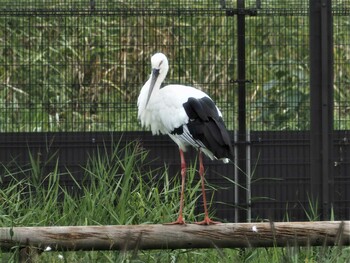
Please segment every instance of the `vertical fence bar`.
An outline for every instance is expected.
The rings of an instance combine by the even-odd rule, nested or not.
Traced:
[[[246,145],[246,189],[247,211],[247,222],[251,222],[251,178],[251,150],[250,143],[251,141],[250,136],[250,132],[251,131],[247,130],[246,139],[247,144]]]
[[[237,223],[238,223],[239,216],[238,218],[239,211],[239,194],[238,196],[239,190],[238,180],[239,176],[239,170],[237,165],[235,165],[234,168],[234,182],[235,180],[234,189],[234,197],[235,207],[234,222]],[[238,148],[236,143],[234,146],[234,163],[237,164],[238,164]],[[234,142],[237,142],[238,140],[238,131],[234,131]]]
[[[320,180],[322,171],[321,167],[322,163],[321,147],[322,143],[322,135],[321,137],[322,123],[320,120],[321,114],[321,87],[321,64],[322,60],[321,55],[321,40],[320,42],[321,34],[320,21],[321,17],[319,9],[319,0],[310,0],[310,23],[309,27],[310,37],[310,107],[310,168],[310,192],[312,200],[317,200],[321,193],[320,187],[321,185]]]
[[[330,220],[330,211],[333,200],[331,192],[334,189],[333,179],[333,128],[334,96],[333,91],[333,33],[332,4],[332,0],[321,0],[321,29],[322,35],[321,39],[322,43],[322,56],[323,58],[322,65],[322,128],[324,151],[323,149],[324,154],[322,164],[322,187],[323,185],[322,193],[325,195],[323,199],[323,220]]]
[[[238,12],[237,17],[237,46],[238,68],[238,134],[238,165],[239,169],[238,174],[238,182],[237,182],[240,187],[238,189],[238,201],[241,207],[246,208],[247,203],[246,196],[247,196],[245,188],[246,188],[246,98],[245,81],[246,73],[245,66],[246,68],[245,61],[245,14],[244,10],[245,6],[244,0],[238,0],[237,3]],[[246,221],[247,213],[243,209],[239,209],[238,220],[239,222]]]
[[[333,176],[332,171],[332,161],[333,157],[332,153],[333,115],[333,50],[332,25],[331,0],[310,0],[310,96],[311,109],[310,148],[310,162],[311,184],[310,188],[312,200],[322,204],[321,209],[322,219],[328,219],[330,207],[330,187]]]

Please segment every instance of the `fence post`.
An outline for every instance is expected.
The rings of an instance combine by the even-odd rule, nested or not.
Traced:
[[[238,77],[237,81],[238,85],[238,142],[237,146],[238,162],[238,175],[236,179],[236,183],[240,186],[236,188],[238,200],[236,200],[236,204],[241,208],[238,211],[238,215],[236,215],[238,222],[246,221],[247,217],[246,211],[248,202],[247,198],[246,187],[247,183],[246,168],[246,122],[246,84],[245,77],[246,79],[245,62],[245,11],[244,13],[245,5],[244,0],[238,0],[237,3],[238,12],[237,15],[237,37]]]
[[[320,203],[322,219],[329,219],[329,215],[332,199],[333,183],[333,166],[332,162],[333,158],[333,83],[333,45],[331,0],[310,0],[310,21],[309,25],[310,37],[310,102],[311,106],[310,119],[311,124],[310,129],[310,165],[311,183],[310,189],[312,201]]]

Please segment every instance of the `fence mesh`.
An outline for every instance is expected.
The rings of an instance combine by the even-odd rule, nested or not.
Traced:
[[[200,87],[211,95],[222,110],[229,129],[235,129],[236,87],[233,81],[236,77],[236,24],[233,16],[227,16],[225,10],[236,7],[236,1],[198,1],[194,3],[186,1],[125,1],[118,3],[107,1],[55,1],[1,1],[0,35],[1,39],[0,80],[3,85],[0,94],[1,132],[64,131],[127,131],[138,130],[136,102],[137,96],[150,71],[149,60],[152,53],[162,51],[169,56],[171,68],[166,83],[181,83]],[[247,16],[247,77],[251,84],[247,85],[248,121],[250,130],[309,130],[309,103],[308,26],[307,5],[304,1],[247,1],[245,7],[258,10],[259,16]],[[350,6],[344,1],[334,1],[335,72],[335,129],[349,128],[348,109],[348,93],[345,88],[348,83],[347,66],[349,45],[347,15]]]
[[[35,11],[40,11],[52,9],[69,11],[100,10],[113,9],[111,10],[122,9],[142,8],[144,10],[160,8],[193,9],[220,8],[227,3],[234,3],[234,1],[229,1],[221,0],[223,1],[201,0],[197,1],[175,0],[170,1],[164,0],[143,0],[139,1],[135,0],[111,1],[105,0],[51,0],[47,1],[43,0],[20,0],[15,2],[3,0],[1,1],[3,9],[19,9],[23,11],[27,10],[40,9]]]
[[[248,49],[246,53],[247,61],[247,79],[252,80],[248,88],[249,114],[250,130],[308,130],[310,125],[309,116],[309,110],[310,106],[309,99],[309,78],[308,17],[299,15],[279,13],[274,15],[263,14],[256,17],[252,17],[247,20]]]
[[[350,128],[350,117],[349,113],[350,107],[350,98],[349,89],[350,79],[349,75],[350,71],[349,63],[350,59],[350,35],[347,33],[350,29],[349,21],[350,7],[350,3],[345,1],[334,1],[333,5],[334,21],[333,25],[334,47],[334,109],[335,129],[342,130]]]
[[[215,99],[223,111],[229,127],[233,129],[233,112],[234,94],[230,80],[234,74],[234,30],[233,18],[225,16],[225,12],[212,2],[202,2],[192,6],[191,13],[185,11],[189,4],[185,1],[176,1],[168,3],[171,8],[180,7],[184,12],[174,16],[171,9],[159,14],[153,7],[159,8],[167,4],[164,2],[151,1],[147,2],[130,1],[121,5],[107,1],[92,2],[74,1],[33,1],[13,4],[9,2],[4,2],[0,24],[0,32],[2,39],[0,46],[3,55],[0,59],[2,89],[0,96],[1,132],[70,131],[130,131],[139,129],[137,118],[136,102],[139,90],[147,79],[150,72],[150,57],[152,53],[159,51],[166,53],[170,61],[170,71],[166,82],[189,84],[203,89]],[[96,12],[78,13],[87,9],[92,4]],[[130,12],[123,13],[124,8],[129,8]]]

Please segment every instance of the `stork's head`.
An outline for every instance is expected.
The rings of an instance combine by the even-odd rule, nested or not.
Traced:
[[[167,72],[169,67],[167,57],[162,53],[156,53],[151,57],[152,73],[155,73],[162,76],[162,75],[166,75]],[[165,79],[165,76],[164,77]]]
[[[156,85],[156,89],[159,89],[161,84],[165,78],[169,68],[167,57],[162,53],[155,53],[151,58],[152,71],[150,84],[147,98],[146,103],[146,107],[148,103],[153,91]]]

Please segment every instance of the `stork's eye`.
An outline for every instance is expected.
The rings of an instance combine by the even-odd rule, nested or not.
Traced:
[[[159,68],[163,62],[163,60],[159,63]]]

